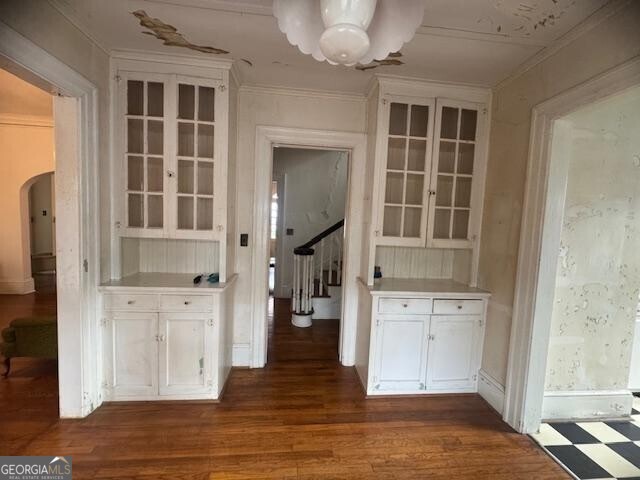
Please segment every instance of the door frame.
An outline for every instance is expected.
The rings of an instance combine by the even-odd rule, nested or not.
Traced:
[[[59,399],[59,415],[64,418],[85,417],[102,403],[100,368],[101,351],[99,337],[98,314],[99,310],[97,288],[100,278],[100,248],[98,195],[100,184],[98,165],[98,114],[97,88],[80,74],[34,43],[0,21],[0,54],[8,59],[26,74],[51,86],[59,96],[54,98],[54,133],[56,137],[56,218],[57,287]]]
[[[552,160],[553,127],[563,128],[562,117],[588,104],[599,101],[633,87],[640,85],[640,57],[631,60],[538,105],[533,109],[518,259],[512,324],[509,350],[503,419],[520,433],[533,433],[538,431],[541,421],[548,348],[550,339],[551,319],[565,193],[568,174],[566,162]]]
[[[340,326],[339,359],[344,366],[352,366],[355,362],[358,287],[357,280],[361,266],[362,246],[365,235],[363,224],[357,219],[364,219],[366,148],[366,135],[361,133],[265,126],[257,126],[256,131],[256,148],[255,152],[253,237],[251,290],[252,336],[250,364],[251,368],[263,368],[267,362],[268,322],[267,316],[268,282],[270,197],[273,165],[273,146],[278,145],[297,148],[319,148],[345,150],[349,152],[349,167],[345,221],[343,285],[343,294]]]

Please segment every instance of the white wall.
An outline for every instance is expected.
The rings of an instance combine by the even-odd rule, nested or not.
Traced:
[[[606,18],[582,35],[560,48],[544,60],[517,77],[495,89],[493,99],[491,133],[482,232],[478,286],[491,291],[492,295],[489,305],[482,368],[501,383],[505,383],[518,250],[527,158],[528,154],[532,107],[552,97],[640,54],[640,2],[631,1],[621,10]]]
[[[54,143],[52,123],[52,96],[3,70],[0,70],[0,226],[0,293],[28,293],[34,290],[30,259],[29,188],[37,176],[54,170]]]
[[[249,233],[249,247],[238,247],[237,251],[236,270],[239,276],[235,291],[234,330],[234,345],[238,348],[250,348],[252,328],[251,289],[251,258],[253,243],[253,194],[256,126],[277,126],[312,129],[330,130],[362,133],[365,129],[365,98],[336,95],[307,94],[268,89],[240,88],[238,116],[239,120],[237,166],[238,189],[237,194],[237,243],[241,233]]]
[[[559,159],[554,148],[552,161],[568,162],[568,178],[557,270],[545,386],[545,391],[570,391],[619,390],[627,388],[636,311],[640,287],[640,157],[640,87],[579,110],[563,118],[562,142],[567,144],[560,152],[565,158]]]
[[[109,55],[90,38],[62,15],[49,2],[38,0],[5,0],[0,3],[0,20],[25,37],[66,64],[95,85],[98,91],[98,148],[100,184],[100,242],[101,274],[102,280],[109,280],[110,252],[110,194],[109,171],[110,167],[109,154]]]
[[[282,181],[286,178],[281,212],[282,222],[278,222],[281,228],[277,233],[279,248],[276,249],[276,277],[275,294],[280,297],[290,297],[293,277],[292,267],[293,249],[303,244],[344,218],[348,168],[348,153],[339,151],[289,148],[275,148],[273,156],[273,178]],[[286,235],[286,229],[293,229],[293,235]]]

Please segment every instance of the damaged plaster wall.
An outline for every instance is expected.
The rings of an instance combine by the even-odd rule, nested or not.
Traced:
[[[279,222],[284,229],[294,229],[293,235],[283,235],[282,231],[277,232],[278,238],[282,238],[283,251],[277,251],[276,260],[277,269],[275,290],[276,296],[289,297],[292,287],[292,267],[293,249],[305,243],[326,229],[344,218],[345,212],[348,170],[348,153],[338,151],[289,148],[275,148],[274,153],[273,179],[283,181],[286,175],[283,215],[283,222]]]
[[[500,85],[493,92],[491,132],[482,226],[482,240],[480,250],[479,287],[489,290],[492,294],[489,305],[482,365],[482,369],[499,383],[505,385],[511,326],[523,199],[531,125],[531,110],[536,105],[597,75],[640,55],[640,2],[628,2],[615,12],[520,75]]]
[[[636,311],[640,288],[640,163],[640,87],[580,110],[562,119],[571,125],[567,132],[563,127],[561,135],[567,136],[568,148],[563,148],[565,159],[551,157],[555,161],[568,161],[569,168],[557,272],[545,387],[546,391],[618,390],[627,388]]]

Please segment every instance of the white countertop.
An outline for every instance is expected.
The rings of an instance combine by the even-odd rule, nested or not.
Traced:
[[[197,291],[200,293],[212,293],[221,292],[235,281],[237,275],[233,275],[224,283],[209,283],[204,276],[200,284],[194,286],[193,279],[197,274],[150,273],[137,273],[117,280],[113,280],[104,283],[99,286],[99,290],[108,290],[125,289],[129,290],[136,289],[144,290],[155,289],[185,291]]]
[[[388,278],[376,279],[373,286],[369,285],[363,279],[357,278],[369,291],[371,295],[383,295],[387,294],[404,295],[437,296],[458,297],[462,296],[469,297],[486,297],[490,296],[490,292],[448,279],[419,279],[397,278]]]

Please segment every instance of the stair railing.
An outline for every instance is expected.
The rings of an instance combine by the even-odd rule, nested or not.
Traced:
[[[309,315],[313,313],[313,296],[324,296],[328,286],[342,286],[342,256],[344,232],[344,221],[343,219],[325,230],[304,244],[294,249],[292,301],[292,311],[298,315]]]

